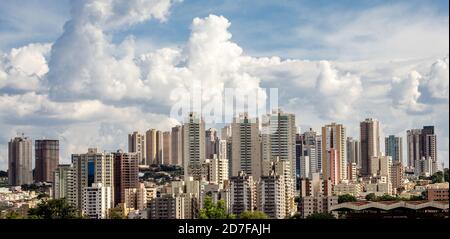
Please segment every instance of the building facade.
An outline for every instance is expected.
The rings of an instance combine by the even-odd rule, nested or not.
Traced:
[[[8,144],[8,182],[10,186],[20,186],[24,184],[29,184],[33,183],[32,168],[32,140],[22,135],[21,137],[16,137],[10,140]]]
[[[53,182],[53,173],[56,169],[59,163],[59,140],[35,140],[35,182]]]
[[[373,157],[377,157],[380,153],[380,147],[379,124],[378,119],[368,118],[360,123],[360,135],[361,157],[361,176],[369,176],[371,171],[370,166],[370,159]]]

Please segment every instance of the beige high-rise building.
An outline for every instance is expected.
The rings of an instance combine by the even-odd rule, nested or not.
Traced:
[[[296,184],[296,135],[297,131],[294,114],[286,113],[280,109],[272,111],[272,114],[264,115],[262,121],[262,143],[263,161],[267,162],[278,159],[281,161],[288,161],[291,172],[290,176],[294,182],[294,189]]]
[[[106,187],[110,188],[112,198],[107,202],[110,202],[109,208],[114,208],[114,167],[113,169],[114,155],[110,153],[98,152],[96,148],[89,148],[87,153],[83,154],[72,154],[73,176],[73,192],[69,200],[70,203],[79,209],[81,209],[83,205],[82,196],[84,189],[91,186],[96,183],[101,183],[102,187]]]
[[[244,171],[247,175],[252,176],[255,181],[261,176],[261,144],[259,132],[259,124],[257,118],[249,118],[247,113],[239,115],[239,118],[234,119],[234,121],[231,125],[231,144],[232,172],[232,176],[237,176],[240,171]]]
[[[347,179],[347,163],[346,156],[347,158],[346,145],[346,128],[341,124],[332,123],[322,127],[322,166],[323,178],[326,179],[331,178],[331,173],[332,171],[336,173],[333,177],[337,183],[342,180]],[[336,154],[336,161],[330,162],[331,159],[335,159]],[[333,166],[334,170],[331,167]]]
[[[171,134],[171,152],[172,164],[182,166],[183,164],[182,157],[183,159],[183,153],[182,148],[183,144],[182,137],[182,126],[178,126],[172,127]]]
[[[172,140],[170,131],[166,132],[163,132],[163,151],[162,155],[163,161],[162,159],[162,164],[166,165],[170,165],[172,162],[172,158],[171,160],[172,154],[171,156],[172,152],[171,148],[172,144],[171,140]]]
[[[125,189],[124,194],[124,202],[127,208],[129,208],[137,210],[143,210],[148,207],[147,206],[147,191],[145,186],[144,183],[139,183],[137,187],[135,188],[129,188]]]
[[[380,155],[381,152],[380,149],[379,120],[371,118],[368,118],[360,123],[360,135],[361,157],[361,172],[360,170],[362,176],[369,176],[371,173],[370,164],[371,166],[370,160],[372,157],[376,157]]]
[[[146,133],[146,143],[147,161],[147,165],[156,164],[161,164],[163,160],[162,158],[163,156],[163,150],[162,133],[161,131],[154,129],[149,129]]]
[[[29,184],[33,183],[32,170],[32,140],[26,137],[22,136],[23,137],[16,137],[10,140],[8,144],[8,177],[9,185],[14,186],[19,186],[23,184]]]
[[[391,180],[392,186],[394,193],[397,193],[398,189],[402,187],[403,187],[404,174],[404,170],[403,163],[399,161],[393,161],[392,167],[391,170]]]
[[[283,192],[286,194],[283,196],[284,200],[285,215],[290,216],[294,215],[297,209],[295,202],[296,190],[295,178],[290,177],[292,172],[289,161],[283,161],[278,159],[272,160],[269,162],[263,161],[263,176],[278,175],[282,176],[283,184],[284,187]]]
[[[183,125],[183,151],[184,173],[185,178],[192,177],[196,180],[201,180],[202,174],[202,165],[205,161],[205,124],[202,118],[192,111],[188,116]]]
[[[140,134],[136,131],[131,134],[128,135],[128,152],[133,153],[137,153],[138,157],[139,164],[142,165],[149,165],[146,160],[147,155],[146,150],[146,138],[144,134]]]
[[[283,219],[287,217],[286,210],[286,198],[285,200],[286,191],[285,193],[286,188],[284,184],[284,180],[283,175],[277,175],[273,170],[269,175],[261,177],[258,186],[258,209],[263,212],[267,214],[270,218],[277,219]]]
[[[392,166],[392,157],[390,156],[374,156],[376,157],[371,157],[370,164],[369,169],[370,167],[370,176],[375,177],[379,179],[378,182],[386,186],[386,190],[390,195],[392,192],[392,182],[391,178]]]
[[[211,181],[218,184],[222,184],[223,185],[225,181],[229,179],[228,168],[228,163],[229,165],[228,159],[219,157],[219,158],[214,154],[212,159],[210,161],[211,163],[210,168],[211,172],[210,173],[211,177]]]

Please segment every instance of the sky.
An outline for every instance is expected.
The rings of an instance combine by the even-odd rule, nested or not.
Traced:
[[[144,131],[150,128],[168,129],[180,122],[170,117],[170,111],[177,99],[170,94],[174,88],[192,90],[192,82],[198,82],[212,93],[201,97],[202,102],[209,102],[213,94],[227,88],[238,88],[244,92],[261,91],[268,88],[277,88],[279,93],[279,107],[296,114],[296,123],[301,131],[311,127],[318,131],[322,125],[332,122],[343,123],[347,128],[347,135],[358,138],[360,121],[370,117],[380,120],[382,140],[385,135],[395,134],[404,138],[404,160],[406,160],[406,130],[433,124],[436,128],[438,147],[438,159],[448,165],[449,153],[449,59],[449,4],[447,0],[413,1],[310,1],[178,0],[1,0],[0,13],[0,169],[7,169],[7,142],[21,132],[33,139],[56,138],[61,142],[61,163],[70,163],[70,153],[85,153],[90,146],[110,151],[127,148],[127,134],[135,130]]]

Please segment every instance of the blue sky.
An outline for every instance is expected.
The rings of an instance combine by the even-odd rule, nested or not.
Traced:
[[[247,91],[277,88],[279,92],[279,105],[284,109],[297,115],[296,123],[301,131],[310,127],[316,130],[333,121],[347,125],[347,135],[358,138],[360,121],[368,117],[378,118],[382,125],[381,136],[392,134],[406,137],[406,129],[435,125],[438,136],[438,156],[448,164],[449,152],[449,43],[449,2],[445,0],[378,1],[333,1],[189,0],[123,0],[1,0],[0,9],[0,133],[0,169],[5,168],[7,161],[7,142],[18,133],[24,133],[34,139],[44,137],[61,139],[61,162],[70,162],[70,153],[84,153],[89,146],[114,151],[119,148],[126,149],[128,133],[136,130],[143,131],[152,128],[167,130],[177,122],[169,114],[175,103],[170,95],[174,88],[191,89],[191,82],[199,81],[208,87],[208,91],[237,88]]]
[[[162,23],[152,20],[141,23],[121,31],[114,35],[115,40],[120,41],[128,35],[133,35],[149,47],[170,46],[183,44],[189,36],[190,32],[189,27],[193,18],[198,17],[205,17],[211,14],[222,15],[232,22],[230,31],[233,35],[233,40],[241,46],[247,54],[257,56],[276,55],[287,58],[320,59],[336,59],[342,52],[338,53],[325,43],[320,41],[321,37],[318,33],[313,37],[298,34],[298,29],[307,28],[316,28],[320,34],[336,31],[341,26],[354,20],[355,15],[378,7],[402,6],[402,11],[391,14],[391,16],[406,19],[415,18],[419,12],[448,18],[449,2],[444,0],[414,1],[383,1],[379,0],[367,1],[353,1],[349,0],[333,1],[326,0],[310,1],[306,0],[294,1],[283,0],[277,1],[241,0],[234,1],[213,0],[186,0],[172,5],[168,20]],[[0,49],[4,50],[26,44],[30,42],[53,42],[61,33],[64,22],[70,18],[70,0],[3,0],[0,9],[0,33],[6,35],[6,39],[0,40]],[[336,17],[330,21],[331,15]],[[299,51],[306,48],[307,52]]]

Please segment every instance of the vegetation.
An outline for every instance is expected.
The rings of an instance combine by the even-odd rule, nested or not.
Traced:
[[[117,207],[110,209],[109,215],[109,219],[127,219],[127,218],[123,213],[121,208]]]
[[[357,198],[354,196],[350,194],[345,194],[338,196],[338,203],[353,202],[357,201]]]
[[[204,206],[200,211],[199,215],[199,219],[232,219],[236,217],[232,214],[228,214],[226,211],[225,203],[223,200],[219,200],[216,205],[213,201],[211,197],[207,196],[205,199]]]
[[[370,193],[366,195],[365,199],[368,201],[376,201],[377,197],[374,193]]]
[[[439,171],[435,173],[431,176],[429,177],[423,176],[419,176],[419,179],[427,180],[431,180],[433,184],[434,183],[449,182],[449,169],[447,168],[445,168],[444,171],[445,172]]]
[[[336,218],[333,214],[329,213],[316,213],[312,214],[306,217],[306,219],[336,219]]]
[[[240,214],[240,219],[269,219],[269,216],[263,212],[261,211],[244,211],[244,212]]]
[[[8,211],[4,217],[6,219],[26,219],[26,217],[25,217],[19,213],[15,211],[9,211],[9,213]]]
[[[0,178],[4,177],[8,177],[8,173],[5,171],[0,170]]]
[[[72,206],[64,199],[50,199],[50,200],[39,203],[36,208],[29,209],[28,214],[29,218],[36,219],[73,219],[78,218],[77,214],[77,210]]]
[[[373,193],[369,193],[371,194],[366,195],[366,200],[369,201],[417,201],[424,200],[424,196],[423,195],[419,196],[412,196],[409,198],[399,197],[398,195],[394,196],[386,194],[385,194],[381,196],[377,196]]]

